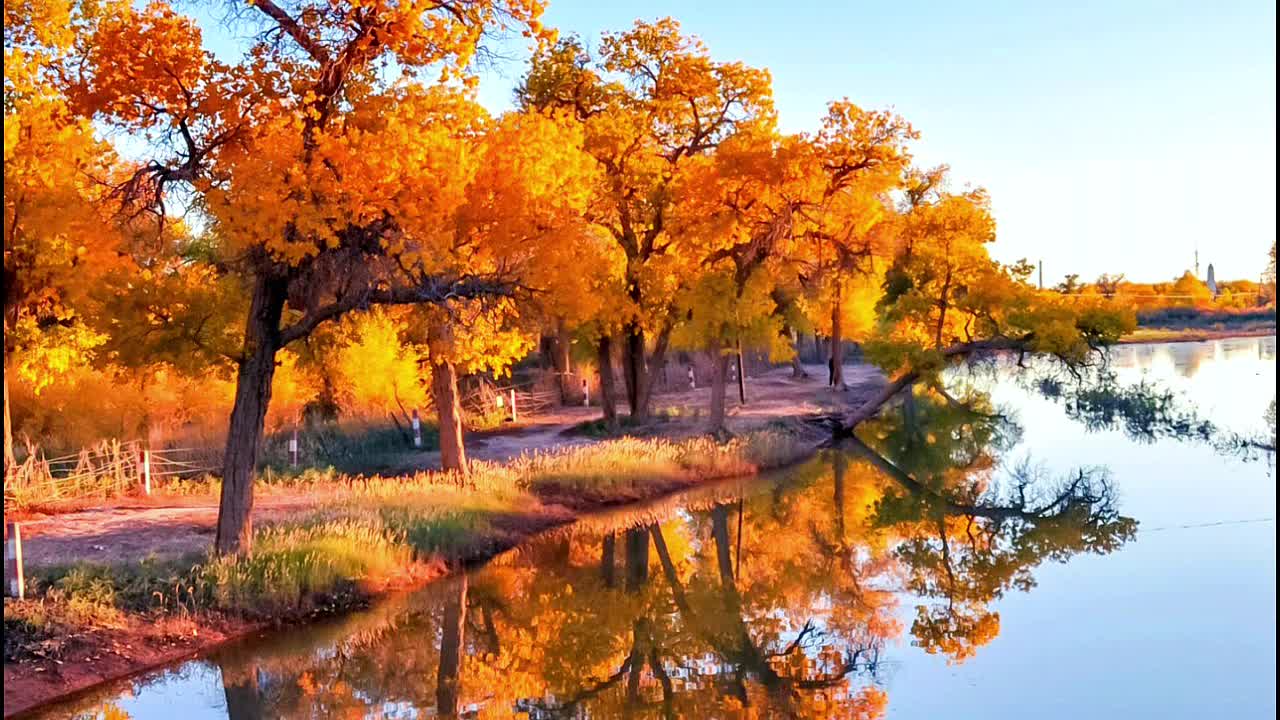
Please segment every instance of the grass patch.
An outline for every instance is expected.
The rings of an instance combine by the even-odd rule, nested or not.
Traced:
[[[257,532],[253,553],[243,557],[213,558],[199,568],[201,579],[209,590],[211,605],[219,609],[255,612],[304,608],[313,598],[345,590],[357,583],[382,583],[404,572],[413,562],[413,554],[403,537],[383,524],[360,518],[313,519],[297,525],[283,525]]]
[[[625,437],[591,446],[565,449],[523,457],[514,464],[524,484],[535,492],[589,491],[599,494],[622,488],[634,489],[649,484],[662,484],[699,479],[714,479],[741,476],[780,466],[797,459],[810,450],[794,433],[779,429],[767,429],[738,436],[722,444],[706,436],[679,441]]]

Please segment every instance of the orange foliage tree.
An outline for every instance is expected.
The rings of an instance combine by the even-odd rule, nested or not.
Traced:
[[[578,39],[567,39],[536,54],[517,95],[522,108],[565,112],[584,128],[584,148],[597,162],[602,173],[586,217],[616,242],[616,251],[625,259],[623,283],[622,356],[626,394],[632,417],[641,421],[648,416],[655,380],[660,374],[676,319],[671,300],[693,270],[684,239],[668,228],[675,200],[674,183],[683,169],[741,129],[755,123],[771,121],[773,113],[768,74],[740,63],[714,61],[700,41],[681,34],[678,23],[669,18],[652,23],[638,22],[628,31],[605,35],[595,58]],[[601,358],[609,357],[608,338],[605,334]]]
[[[417,3],[253,0],[250,14],[265,27],[235,65],[224,64],[202,48],[196,23],[160,1],[139,9],[127,3],[114,4],[88,41],[87,60],[78,84],[80,102],[102,121],[153,138],[156,158],[142,165],[121,188],[132,202],[149,201],[158,214],[175,191],[195,192],[250,290],[234,405],[227,439],[216,548],[221,553],[244,552],[250,545],[254,470],[278,350],[345,312],[378,304],[427,303],[510,295],[519,287],[519,273],[504,262],[503,243],[517,240],[514,232],[459,233],[459,217],[478,159],[475,141],[490,125],[467,93],[446,86],[426,87],[412,80],[419,71],[440,70],[444,79],[458,79],[486,33],[496,28],[522,28],[525,35],[545,37],[537,20],[542,8],[536,0],[477,0],[441,6]],[[387,61],[394,63],[404,81],[384,82],[382,71]]]

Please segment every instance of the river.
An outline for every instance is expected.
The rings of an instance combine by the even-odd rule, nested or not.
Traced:
[[[507,717],[532,718],[935,718],[1276,717],[1276,493],[1274,456],[1254,443],[1275,443],[1276,341],[1271,337],[1115,348],[1110,363],[1116,377],[1107,391],[1009,368],[954,374],[945,394],[925,392],[865,428],[856,439],[777,475],[706,487],[661,502],[597,516],[539,538],[462,576],[384,600],[365,612],[236,644],[211,655],[115,685],[44,712],[41,717],[169,719]]]

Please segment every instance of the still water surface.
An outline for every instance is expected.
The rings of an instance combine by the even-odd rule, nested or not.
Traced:
[[[385,601],[365,613],[243,644],[49,711],[48,717],[227,719],[365,717],[684,718],[889,718],[1276,717],[1276,488],[1272,454],[1248,448],[1251,438],[1275,444],[1276,338],[1117,348],[1112,363],[1122,385],[1173,390],[1172,407],[1135,392],[1125,402],[1001,375],[955,377],[951,399],[922,395],[913,408],[890,412],[856,440],[776,477],[703,489],[638,510],[598,516],[530,543],[463,577]]]

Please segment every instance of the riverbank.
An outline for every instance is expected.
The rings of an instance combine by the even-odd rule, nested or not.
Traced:
[[[1274,336],[1277,332],[1276,325],[1272,323],[1248,327],[1220,328],[1139,328],[1132,333],[1123,337],[1118,344],[1169,343],[1178,342],[1200,342],[1223,339]]]
[[[659,497],[709,481],[750,475],[793,463],[811,454],[824,438],[799,423],[776,420],[771,427],[748,431],[723,444],[705,437],[643,439],[619,438],[527,455],[506,464],[478,462],[467,479],[436,471],[391,478],[336,477],[299,479],[315,502],[294,512],[273,507],[274,516],[257,530],[253,557],[241,560],[217,560],[201,554],[148,553],[143,559],[118,558],[115,562],[85,562],[72,551],[68,564],[48,561],[68,556],[67,549],[37,551],[28,582],[30,600],[5,603],[5,717],[9,717],[63,697],[199,653],[245,635],[357,609],[389,591],[424,584],[468,563],[480,562],[544,530],[569,523],[594,510]]]
[[[1270,307],[1232,310],[1188,307],[1178,307],[1138,311],[1138,327],[1134,332],[1124,337],[1121,342],[1125,344],[1156,342],[1191,342],[1240,337],[1252,337],[1274,335],[1277,328],[1275,306]]]

